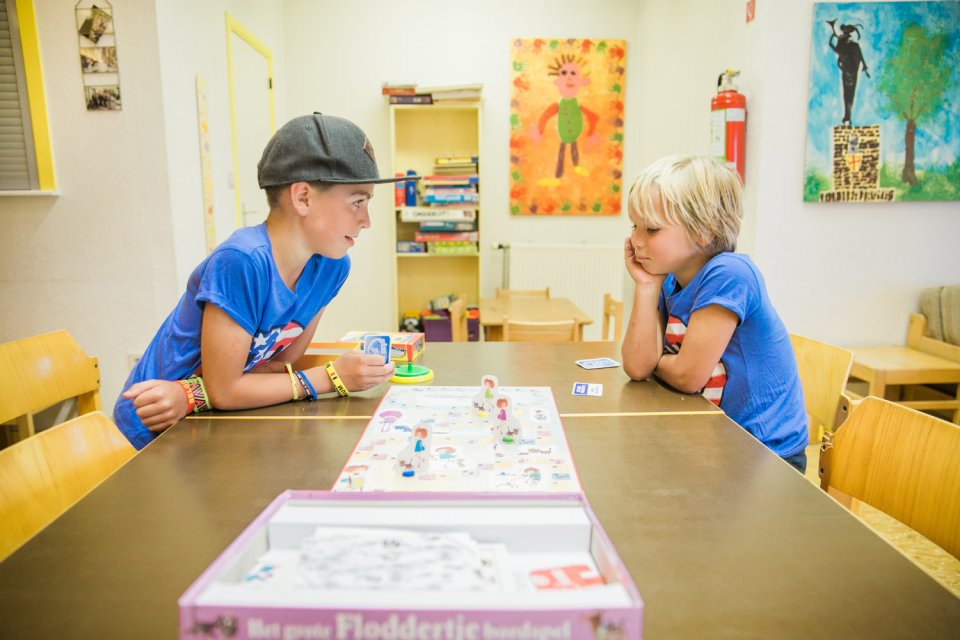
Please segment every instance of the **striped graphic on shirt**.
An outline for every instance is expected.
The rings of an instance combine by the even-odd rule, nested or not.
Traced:
[[[726,370],[722,362],[719,362],[712,371],[711,376],[701,391],[703,396],[715,405],[719,406],[723,395],[723,390],[727,380]],[[680,319],[673,316],[669,316],[665,333],[663,349],[664,353],[678,354],[687,328]]]

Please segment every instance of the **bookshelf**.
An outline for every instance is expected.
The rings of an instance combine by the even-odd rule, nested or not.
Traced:
[[[481,232],[479,168],[480,105],[476,104],[390,105],[391,167],[396,174],[412,170],[424,177],[435,176],[418,185],[417,206],[397,205],[395,200],[393,220],[396,324],[399,328],[403,312],[424,310],[431,299],[450,293],[466,293],[468,305],[479,305],[481,262],[479,247]],[[472,165],[456,163],[441,169],[440,158],[473,160]],[[434,199],[450,202],[424,202],[428,193]],[[474,176],[472,180],[448,176]]]

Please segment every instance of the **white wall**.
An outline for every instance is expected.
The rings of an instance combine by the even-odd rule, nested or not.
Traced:
[[[387,0],[258,2],[254,0],[186,1],[114,0],[123,107],[121,112],[87,112],[84,106],[72,0],[35,0],[60,196],[56,197],[0,197],[0,341],[66,327],[88,352],[101,358],[103,401],[110,407],[127,372],[127,355],[141,351],[178,298],[191,268],[203,258],[202,207],[194,82],[197,72],[206,76],[215,206],[220,240],[232,230],[233,197],[226,180],[232,162],[227,105],[224,10],[228,10],[274,51],[278,122],[316,109],[352,118],[366,130],[380,153],[382,172],[389,173],[387,106],[378,89],[382,80],[435,83],[484,82],[483,161],[485,241],[614,241],[626,234],[626,218],[512,218],[507,215],[509,44],[513,37],[626,38],[628,51],[624,172],[627,181],[647,162],[670,152],[704,152],[717,73],[728,66],[742,69],[742,88],[749,98],[746,218],[740,246],[758,260],[776,304],[791,330],[841,344],[901,343],[921,287],[960,281],[960,214],[957,203],[906,203],[863,205],[802,204],[803,157],[812,2],[758,3],[756,22],[744,25],[742,0],[606,0],[602,2],[410,0],[401,6]],[[389,187],[381,187],[374,208],[375,225],[352,252],[356,271],[320,326],[319,336],[330,339],[351,328],[388,327],[392,314],[384,282],[391,260]],[[489,294],[500,280],[499,257],[484,251],[484,289]]]
[[[570,0],[483,0],[409,0],[399,5],[391,0],[364,0],[356,3],[304,0],[284,0],[288,116],[318,110],[352,119],[366,131],[377,150],[381,173],[391,175],[388,106],[379,89],[382,81],[409,82],[430,85],[482,82],[484,87],[481,153],[482,211],[482,293],[489,296],[501,282],[501,255],[490,250],[490,243],[511,241],[617,243],[628,233],[625,215],[610,217],[510,217],[508,213],[508,157],[511,41],[517,37],[589,37],[627,40],[626,114],[624,172],[628,176],[638,172],[637,113],[643,91],[634,74],[639,64],[637,38],[638,0],[608,0],[592,3]],[[319,326],[318,336],[329,340],[350,329],[389,329],[394,324],[390,292],[392,249],[389,218],[393,200],[390,186],[380,186],[372,206],[373,225],[351,251],[354,268],[344,290],[331,305]]]
[[[763,84],[759,98],[762,110],[761,141],[753,162],[758,180],[756,257],[777,307],[792,331],[843,345],[892,344],[905,342],[908,313],[918,309],[919,291],[926,287],[960,282],[960,207],[957,202],[937,202],[828,205],[802,202],[808,71],[811,41],[812,0],[758,4],[758,11],[765,12],[761,64]]]
[[[142,348],[176,299],[167,153],[164,135],[157,24],[153,1],[113,0],[123,111],[86,111],[80,70],[74,0],[46,0],[35,4],[59,197],[0,197],[0,340],[11,340],[57,329],[67,329],[87,352],[99,357],[104,405],[110,407],[127,371],[127,352]]]

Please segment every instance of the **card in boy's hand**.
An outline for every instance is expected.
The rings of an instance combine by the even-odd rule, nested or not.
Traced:
[[[391,356],[391,339],[389,335],[379,334],[372,334],[364,336],[364,341],[363,352],[366,354],[378,355],[384,357],[384,364],[389,363]]]
[[[616,367],[620,366],[620,363],[609,358],[604,357],[602,358],[597,358],[580,360],[576,361],[576,364],[585,369],[594,369]]]

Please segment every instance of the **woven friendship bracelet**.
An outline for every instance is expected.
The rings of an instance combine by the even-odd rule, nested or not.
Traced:
[[[208,410],[211,408],[202,378],[199,376],[192,376],[181,382],[181,384],[186,383],[189,385],[194,398],[194,402],[193,413],[197,413]]]
[[[284,365],[288,373],[291,383],[293,394],[293,400],[296,401],[300,399],[299,395],[298,386],[298,380],[296,376],[293,371],[291,363],[287,362]]]
[[[337,373],[332,363],[333,362],[326,362],[324,367],[334,386],[337,392],[341,396],[348,396],[349,392]]]

